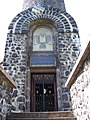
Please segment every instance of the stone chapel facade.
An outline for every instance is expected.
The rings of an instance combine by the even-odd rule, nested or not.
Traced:
[[[65,87],[65,84],[67,80],[68,76],[71,71],[80,52],[80,42],[78,30],[76,23],[71,15],[67,13],[65,8],[64,1],[65,0],[25,0],[24,2],[23,11],[21,12],[13,19],[8,28],[8,32],[7,37],[5,51],[4,61],[3,65],[5,70],[6,70],[15,82],[17,86],[17,88],[13,90],[12,95],[12,101],[11,99],[12,108],[11,106],[12,111],[26,111],[30,112],[51,111],[62,111],[71,110],[71,102],[69,89]],[[34,11],[32,10],[36,11],[38,12],[32,12]]]

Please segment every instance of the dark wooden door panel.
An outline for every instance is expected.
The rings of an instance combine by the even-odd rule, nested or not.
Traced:
[[[34,83],[33,87],[34,85],[32,92],[33,90],[34,96],[31,96],[33,101],[32,102],[34,105],[31,106],[35,108],[32,108],[32,111],[40,112],[43,111],[55,111],[56,108],[55,104],[56,106],[56,96],[55,85],[56,87],[55,82],[55,74],[34,74],[33,77],[32,76],[34,82],[31,83]]]

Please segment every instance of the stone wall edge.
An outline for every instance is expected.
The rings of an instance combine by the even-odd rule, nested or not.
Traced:
[[[71,72],[67,81],[65,85],[65,87],[71,88],[71,87],[76,80],[80,73],[81,73],[83,64],[84,62],[87,58],[90,52],[90,40],[89,40],[86,45],[85,47],[81,52],[76,62],[75,66],[74,66],[72,71]]]

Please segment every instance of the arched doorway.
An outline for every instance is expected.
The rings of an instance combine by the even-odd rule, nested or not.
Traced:
[[[56,49],[55,44],[56,46],[56,42],[54,38],[54,33],[55,29],[51,23],[50,23],[46,25],[45,24],[43,20],[43,24],[40,24],[32,27],[32,25],[31,25],[30,38],[31,42],[28,44],[30,44],[32,49],[29,54],[30,54],[30,73],[31,76],[30,81],[30,111],[34,112],[47,111],[56,111],[57,109],[57,96],[56,75],[56,57],[54,53],[55,53]],[[30,47],[29,45],[28,49]],[[39,20],[38,22],[40,22]]]

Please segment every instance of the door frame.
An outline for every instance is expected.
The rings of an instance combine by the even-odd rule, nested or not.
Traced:
[[[56,84],[57,86],[56,81],[56,73],[55,72],[53,73],[47,72],[49,73],[31,73],[31,110],[33,112],[35,112],[35,81],[32,77],[34,75],[36,75],[43,74],[41,75],[46,74],[54,74],[54,78],[55,78],[53,83],[54,85],[54,100],[55,110],[53,111],[57,111],[57,88]],[[43,112],[43,111],[42,110],[42,112]],[[50,111],[49,110],[49,112],[50,112]]]

